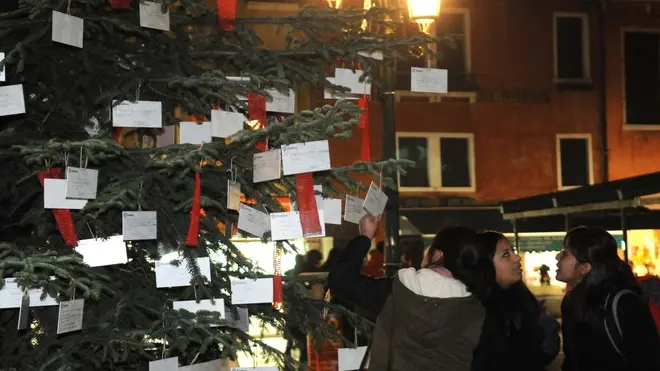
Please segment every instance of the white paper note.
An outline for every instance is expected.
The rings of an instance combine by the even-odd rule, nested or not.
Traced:
[[[239,210],[238,229],[251,234],[257,237],[261,238],[264,234],[270,230],[270,218],[267,214],[244,204],[240,204]]]
[[[92,169],[73,167],[67,167],[66,176],[66,198],[71,199],[95,199],[97,194],[98,170]]]
[[[113,127],[155,128],[162,128],[162,103],[155,101],[139,101],[137,102],[123,101],[115,107],[116,101],[113,101],[112,115]]]
[[[265,303],[271,303],[273,300],[273,278],[261,278],[254,280],[250,279],[240,280],[231,280],[231,297],[232,305],[256,304]]]
[[[303,232],[299,214],[299,212],[296,211],[292,212],[288,212],[270,213],[270,219],[272,238],[273,241],[278,241],[303,238]]]
[[[247,117],[241,113],[219,110],[211,110],[212,134],[213,137],[228,138],[243,130],[245,121],[247,121]]]
[[[149,371],[178,371],[178,357],[173,357],[171,358],[163,359],[149,362]]]
[[[180,122],[179,129],[179,144],[191,144],[200,145],[203,143],[208,143],[212,142],[212,127],[211,122],[204,122],[200,123],[194,122]]]
[[[5,285],[0,292],[0,309],[5,309],[20,308],[23,295],[23,289],[19,287],[16,281],[16,278],[8,277],[5,280]],[[28,290],[28,292],[30,307],[34,307],[55,306],[59,305],[55,298],[48,296],[41,300],[42,289],[37,288]]]
[[[366,79],[363,83],[359,81],[361,77],[365,72],[361,70],[356,70],[354,73],[351,69],[335,68],[335,84],[339,85],[344,86],[351,89],[351,94],[370,95],[371,93],[371,84]]]
[[[338,371],[347,371],[358,370],[365,355],[367,350],[366,346],[355,348],[342,348],[338,349]],[[368,359],[365,366],[369,366],[369,359]]]
[[[229,359],[218,359],[212,361],[194,364],[180,367],[177,371],[223,371],[227,370]]]
[[[279,179],[281,178],[281,153],[280,148],[268,151],[254,154],[253,159],[253,182],[255,183]]]
[[[225,314],[224,299],[220,298],[215,298],[214,300],[215,304],[212,303],[210,299],[204,299],[199,301],[199,303],[194,300],[180,301],[173,301],[173,309],[178,310],[182,309],[194,313],[199,311],[220,312],[220,318],[225,318]]]
[[[157,239],[157,211],[124,211],[122,214],[122,232],[124,241],[145,240],[150,240]]]
[[[236,367],[231,369],[231,371],[279,371],[279,368],[276,366],[262,366],[260,367]]]
[[[296,95],[294,91],[290,88],[288,95],[279,91],[275,89],[268,89],[267,92],[272,96],[272,101],[267,101],[266,105],[266,109],[268,112],[291,113],[295,113],[295,107]]]
[[[447,93],[448,80],[448,71],[445,69],[423,68],[417,67],[411,67],[411,91],[415,92],[436,93]]]
[[[126,264],[128,261],[126,245],[122,236],[120,235],[110,237],[106,240],[100,239],[91,239],[79,240],[75,251],[83,256],[83,262],[91,267],[95,267],[122,264]]]
[[[327,87],[324,91],[324,99],[333,99],[337,100],[340,99],[344,99],[357,100],[359,97],[355,95],[348,93],[337,92],[333,92],[329,89]],[[338,85],[334,77],[327,77],[326,80],[330,83],[336,85]]]
[[[360,221],[367,213],[363,206],[365,201],[359,197],[354,196],[350,195],[346,195],[344,220],[351,223],[358,224]]]
[[[18,114],[22,114],[26,112],[23,88],[22,84],[18,84],[16,85],[0,86],[0,116],[5,116]]]
[[[52,40],[64,44],[80,48],[83,48],[83,41],[84,19],[56,11],[52,11]]]
[[[155,262],[156,283],[158,288],[173,287],[189,286],[192,278],[185,261],[182,261],[177,267],[169,263],[171,262]],[[197,265],[199,266],[201,274],[210,281],[211,277],[210,259],[207,257],[197,258]]]
[[[59,308],[57,332],[59,334],[81,330],[83,322],[84,299],[73,300],[60,302]]]
[[[386,194],[382,192],[382,190],[372,182],[370,186],[363,206],[365,210],[375,217],[379,217],[382,215],[387,203],[388,198]]]
[[[282,159],[284,175],[288,175],[329,170],[331,167],[329,145],[327,140],[316,141],[286,145],[281,147],[282,155]]]
[[[162,11],[162,4],[148,1],[144,1],[139,3],[140,21],[140,26],[142,27],[156,29],[164,31],[170,31],[170,22],[169,9],[164,14]]]
[[[4,67],[0,68],[0,82],[2,82],[6,81],[5,67],[3,66]],[[0,62],[2,62],[5,58],[5,54],[4,52],[0,52]]]
[[[67,179],[52,179],[48,178],[44,180],[44,209],[67,209],[78,210],[83,209],[87,202],[87,200],[81,199],[82,200],[74,199],[67,199],[66,197]]]
[[[232,181],[233,180],[228,180],[227,189],[227,208],[233,210],[240,211],[241,191],[241,187],[240,183]]]
[[[342,199],[323,199],[323,211],[325,223],[328,224],[341,225],[342,213]]]

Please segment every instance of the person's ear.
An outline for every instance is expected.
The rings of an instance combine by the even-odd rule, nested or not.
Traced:
[[[580,275],[582,276],[586,276],[592,269],[592,265],[589,263],[588,262],[580,264],[579,269]]]

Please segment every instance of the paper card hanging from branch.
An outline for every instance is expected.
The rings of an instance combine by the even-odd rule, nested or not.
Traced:
[[[323,231],[320,221],[318,207],[315,196],[313,176],[312,173],[304,173],[300,174],[296,174],[296,181],[297,203],[302,230],[305,237],[317,235],[323,232]]]

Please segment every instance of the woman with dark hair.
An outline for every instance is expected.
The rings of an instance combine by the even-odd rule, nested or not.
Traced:
[[[437,234],[429,251],[422,269],[409,268],[399,270],[394,278],[374,278],[359,274],[362,262],[371,245],[371,241],[376,231],[377,222],[373,216],[367,216],[360,221],[361,235],[352,240],[342,254],[342,258],[329,274],[329,286],[334,294],[378,315],[372,339],[370,363],[368,369],[372,371],[466,371],[470,370],[474,349],[478,343],[485,312],[481,301],[487,296],[494,275],[492,266],[479,248],[476,231],[462,227],[447,228]]]
[[[641,297],[641,293],[631,269],[617,254],[617,242],[607,231],[596,228],[579,227],[570,231],[564,239],[564,248],[557,256],[557,280],[570,284],[574,288],[565,297],[562,303],[562,319],[563,347],[565,358],[562,369],[566,371],[596,370],[601,371],[631,371],[660,370],[660,343],[656,329],[646,301]]]
[[[559,351],[559,326],[556,320],[545,313],[541,305],[522,281],[522,269],[519,256],[515,252],[510,242],[503,234],[493,231],[479,232],[479,240],[495,271],[495,282],[484,301],[486,315],[479,344],[474,354],[473,371],[497,371],[501,370],[514,371],[535,371],[544,370],[547,365],[553,361]]]

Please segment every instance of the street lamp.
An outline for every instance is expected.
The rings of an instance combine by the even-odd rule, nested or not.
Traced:
[[[328,4],[331,8],[338,9],[341,7],[343,0],[327,0]]]
[[[421,31],[429,35],[430,28],[434,21],[439,17],[441,5],[441,0],[407,0],[408,4],[409,17],[419,25]]]

